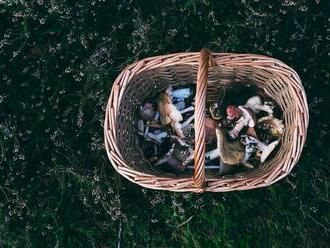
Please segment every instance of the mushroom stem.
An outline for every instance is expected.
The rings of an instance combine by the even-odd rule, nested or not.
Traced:
[[[210,161],[215,159],[219,157],[220,156],[220,152],[218,148],[215,149],[210,151],[205,154],[206,160],[209,160]]]
[[[185,121],[181,124],[182,129],[183,128],[190,124],[194,119],[194,115],[190,117]]]
[[[194,109],[194,107],[192,106],[189,107],[184,109],[179,112],[182,114],[195,110]]]

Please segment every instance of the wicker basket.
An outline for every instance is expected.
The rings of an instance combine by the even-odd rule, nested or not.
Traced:
[[[251,189],[270,185],[288,175],[300,157],[306,137],[309,116],[306,96],[299,77],[295,71],[279,60],[265,56],[250,54],[216,53],[211,54],[206,48],[199,53],[195,52],[173,54],[143,59],[126,67],[114,82],[107,106],[104,125],[105,146],[109,158],[117,172],[129,180],[144,187],[160,190],[202,192],[219,192]],[[216,99],[219,89],[227,84],[249,84],[257,86],[262,93],[276,102],[283,112],[285,131],[280,141],[280,148],[273,158],[266,162],[259,168],[233,175],[220,176],[211,171],[205,171],[205,125],[206,107]],[[183,86],[196,82],[195,138],[194,172],[187,172],[180,174],[164,173],[153,166],[144,156],[143,150],[144,145],[138,137],[136,129],[136,124],[138,119],[137,108],[147,99],[164,90],[170,85]]]

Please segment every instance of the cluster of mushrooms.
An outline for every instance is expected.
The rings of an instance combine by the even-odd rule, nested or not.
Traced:
[[[275,103],[268,101],[263,101],[259,95],[253,95],[248,97],[244,104],[235,106],[230,104],[225,106],[218,102],[214,102],[207,110],[205,133],[206,153],[206,169],[216,169],[220,175],[231,173],[238,169],[246,170],[261,166],[278,145],[284,130],[283,121],[274,116]],[[195,134],[194,123],[195,95],[194,86],[182,88],[175,88],[171,86],[153,99],[148,99],[138,110],[139,120],[137,126],[138,134],[145,142],[145,155],[153,165],[167,172],[181,173],[193,168]]]

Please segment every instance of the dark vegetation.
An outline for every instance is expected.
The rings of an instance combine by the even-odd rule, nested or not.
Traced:
[[[330,46],[330,2],[326,0],[247,0],[205,1],[185,0],[159,1],[69,0],[0,0],[0,247],[115,247],[119,242],[122,247],[328,247],[330,242],[329,120]],[[199,51],[204,45],[218,52],[257,53],[276,57],[295,69],[302,79],[308,98],[310,113],[310,124],[307,142],[299,163],[287,178],[270,187],[243,192],[211,194],[182,194],[149,190],[130,183],[115,172],[107,158],[103,143],[103,123],[105,106],[113,81],[125,65],[145,57],[181,51]]]

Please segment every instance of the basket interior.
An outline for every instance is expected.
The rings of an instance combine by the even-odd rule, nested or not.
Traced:
[[[137,108],[148,99],[157,95],[166,89],[169,85],[178,86],[184,86],[196,83],[197,71],[197,65],[187,64],[177,64],[168,66],[154,68],[142,71],[134,76],[128,83],[121,99],[120,110],[120,114],[117,118],[117,138],[120,150],[127,164],[128,164],[137,171],[148,173],[157,176],[163,176],[175,178],[191,177],[194,170],[186,170],[186,172],[178,174],[170,173],[166,173],[153,166],[146,158],[144,154],[144,149],[146,149],[146,143],[138,136],[136,126],[138,119]],[[293,121],[291,113],[296,110],[293,101],[288,95],[288,90],[284,84],[279,83],[279,78],[275,71],[268,71],[263,68],[257,68],[250,66],[217,66],[209,69],[206,102],[206,107],[215,102],[221,88],[228,86],[243,85],[255,85],[258,89],[258,94],[266,96],[274,101],[282,109],[285,128],[285,132],[281,139],[281,148],[273,157],[263,164],[261,168],[247,171],[239,174],[256,174],[261,173],[265,169],[276,165],[286,151],[286,147],[290,147],[291,138],[289,134]],[[215,170],[206,170],[206,178],[224,178],[236,177],[237,175],[218,176]]]

